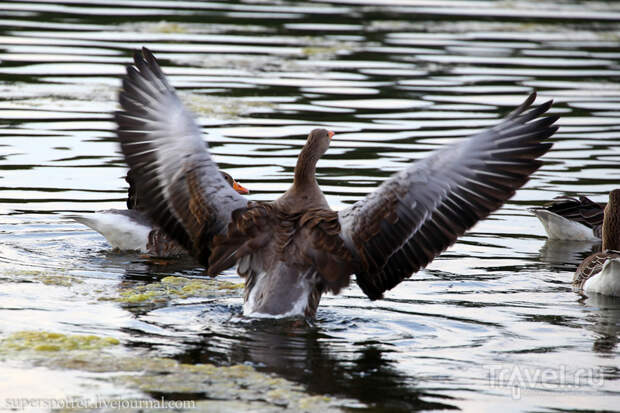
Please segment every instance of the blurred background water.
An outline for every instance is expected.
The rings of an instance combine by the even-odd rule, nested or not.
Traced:
[[[115,0],[3,1],[0,8],[0,340],[25,330],[115,338],[121,342],[113,351],[118,357],[165,358],[188,364],[245,365],[299,385],[303,392],[337,399],[330,408],[357,411],[402,411],[456,409],[475,411],[592,411],[616,409],[620,402],[619,367],[620,299],[581,296],[570,289],[575,266],[597,245],[546,241],[542,227],[526,209],[561,195],[585,194],[600,202],[620,182],[620,4],[615,2],[354,0],[305,2],[274,0],[204,2]],[[100,235],[62,216],[66,213],[125,207],[126,169],[115,138],[113,117],[121,76],[135,49],[149,46],[200,123],[217,162],[251,191],[251,200],[273,200],[290,185],[296,157],[309,131],[318,125],[337,132],[329,151],[319,163],[318,180],[336,210],[363,197],[391,174],[435,149],[494,124],[535,89],[540,102],[554,98],[560,129],[540,171],[504,207],[469,232],[426,268],[385,295],[385,299],[371,303],[354,283],[339,296],[324,296],[314,325],[242,319],[242,294],[233,289],[213,295],[178,296],[126,305],[116,299],[125,289],[144,288],[170,275],[201,279],[203,270],[190,259],[163,262],[112,251]],[[103,396],[214,400],[208,391],[173,391],[112,380],[114,373],[43,361],[39,355],[0,351],[0,398]],[[272,411],[292,406],[263,400],[257,410]],[[220,278],[240,283],[233,270]]]

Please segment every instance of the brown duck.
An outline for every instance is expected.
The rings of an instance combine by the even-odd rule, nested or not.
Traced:
[[[331,210],[315,178],[316,163],[328,148],[333,132],[318,128],[311,132],[298,158],[292,186],[274,202],[250,202],[231,188],[222,177],[201,136],[201,131],[168,82],[155,58],[146,48],[134,55],[135,66],[128,66],[119,99],[122,110],[116,113],[117,131],[123,154],[144,197],[148,214],[164,231],[191,252],[213,276],[237,263],[239,275],[246,278],[244,314],[258,316],[314,315],[322,294],[327,291],[337,294],[355,273],[357,283],[370,299],[380,299],[385,292],[424,267],[478,221],[500,207],[542,164],[538,158],[549,150],[551,143],[544,141],[555,132],[557,116],[539,117],[551,107],[551,101],[530,110],[535,93],[496,126],[434,153],[391,177],[365,198],[338,212]]]
[[[610,192],[609,201],[605,207],[602,228],[602,251],[591,255],[584,260],[577,269],[573,281],[573,285],[579,289],[585,291],[614,296],[620,296],[620,189],[616,189]]]

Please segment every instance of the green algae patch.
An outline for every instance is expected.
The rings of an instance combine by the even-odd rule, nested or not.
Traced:
[[[45,272],[40,270],[35,270],[27,269],[29,270],[19,269],[7,269],[3,271],[3,274],[7,275],[22,276],[40,276],[44,274],[45,274]]]
[[[67,287],[71,286],[74,284],[78,284],[83,283],[83,281],[74,277],[62,275],[43,275],[38,278],[43,284],[50,285],[62,286]]]
[[[338,46],[327,47],[323,46],[309,46],[302,48],[302,55],[313,58],[330,58],[336,55],[345,51],[350,51],[354,49],[350,47]]]
[[[234,411],[291,411],[314,412],[339,411],[345,406],[356,402],[335,397],[308,394],[301,385],[271,374],[258,371],[252,366],[242,364],[227,366],[218,366],[211,364],[185,364],[169,358],[149,357],[133,357],[116,355],[100,350],[60,353],[54,357],[33,357],[37,365],[53,369],[70,369],[97,374],[101,374],[102,380],[110,381],[115,385],[168,399],[168,395],[181,395],[195,401],[195,408],[186,411],[226,411],[234,405]]]
[[[187,33],[190,31],[188,26],[178,23],[174,22],[160,21],[162,22],[155,23],[150,26],[151,27],[147,26],[145,31],[157,33]]]
[[[256,113],[270,113],[275,111],[276,104],[262,100],[253,100],[249,98],[240,98],[215,95],[187,94],[182,93],[182,101],[190,108],[192,112],[200,116],[214,117],[218,118],[229,119]]]
[[[300,399],[298,405],[300,409],[305,411],[312,410],[318,410],[327,403],[330,403],[332,400],[332,398],[325,396],[311,396],[305,397]]]
[[[156,299],[159,294],[155,291],[137,292],[131,291],[125,291],[121,292],[121,296],[118,301],[126,303],[139,303]]]
[[[269,373],[260,372],[250,365],[240,364],[228,366],[218,366],[211,364],[185,364],[169,358],[124,355],[117,351],[108,351],[109,347],[119,343],[117,339],[92,336],[67,335],[49,332],[22,331],[11,335],[0,342],[0,354],[13,357],[26,352],[28,363],[54,370],[74,370],[78,372],[87,372],[98,379],[120,387],[137,391],[147,396],[157,394],[155,398],[181,395],[196,402],[193,408],[178,411],[233,411],[279,412],[290,411],[314,412],[339,411],[354,401],[334,397],[308,394],[301,385]],[[179,280],[169,280],[174,284]]]
[[[241,71],[240,77],[253,76],[261,78],[273,78],[273,71],[278,73],[278,77],[282,76],[281,72],[322,72],[328,70],[328,66],[316,65],[307,63],[314,61],[330,60],[343,55],[349,55],[355,52],[363,50],[365,46],[355,41],[348,41],[322,36],[292,36],[281,39],[287,43],[279,48],[279,53],[265,55],[241,53],[209,53],[208,55],[190,54],[172,58],[178,65],[225,69],[231,71]],[[183,100],[196,113],[214,116],[236,116],[257,112],[263,113],[273,110],[273,106],[263,101],[256,103],[247,98],[220,96],[216,96],[216,102],[208,105],[192,104],[192,98]],[[227,87],[224,83],[215,87]]]
[[[118,26],[119,30],[127,32],[150,33],[179,34],[192,34],[215,33],[240,32],[248,32],[252,33],[261,32],[267,32],[272,31],[265,27],[257,25],[216,24],[202,23],[198,24],[182,22],[174,22],[163,20],[158,22],[146,22],[126,23]]]
[[[233,400],[242,401],[250,404],[259,403],[256,407],[280,410],[311,411],[321,412],[329,410],[339,410],[336,406],[342,406],[344,401],[326,396],[317,396],[306,393],[302,386],[282,378],[260,372],[248,365],[216,366],[209,364],[192,365],[177,363],[171,366],[167,359],[149,359],[142,370],[145,374],[115,377],[118,382],[145,392],[194,394],[201,395],[207,395],[209,401],[228,401]],[[164,363],[167,369],[165,375],[157,367],[160,363]]]
[[[75,277],[62,273],[65,271],[61,269],[60,273],[50,274],[49,271],[37,270],[27,269],[29,270],[21,269],[15,269],[4,269],[0,275],[8,277],[12,281],[16,281],[26,279],[29,281],[37,281],[47,285],[54,285],[58,286],[69,287],[75,284],[81,284],[83,281]]]
[[[0,350],[9,351],[20,351],[29,350],[50,352],[74,350],[91,350],[98,349],[120,344],[117,339],[109,337],[100,337],[92,335],[67,335],[58,333],[39,331],[21,331],[12,334],[0,341]]]
[[[183,277],[169,276],[162,279],[158,282],[125,288],[121,287],[120,296],[115,300],[128,305],[143,305],[160,303],[164,303],[174,299],[203,298],[207,298],[240,293],[244,286],[244,283],[235,283],[223,280],[209,279],[192,279]]]

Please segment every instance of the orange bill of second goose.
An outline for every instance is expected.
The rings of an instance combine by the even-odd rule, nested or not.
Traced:
[[[297,161],[293,184],[281,197],[271,202],[249,201],[228,186],[205,145],[193,116],[183,105],[150,51],[144,49],[134,55],[134,66],[128,66],[119,97],[122,110],[116,113],[117,132],[126,161],[146,201],[146,212],[165,232],[191,252],[213,277],[236,264],[238,272],[245,280],[244,314],[250,316],[314,316],[322,294],[328,291],[336,294],[349,284],[352,274],[367,297],[374,300],[428,264],[474,224],[502,206],[542,163],[538,158],[552,147],[547,140],[556,130],[557,116],[541,116],[551,108],[551,101],[533,108],[534,92],[521,105],[495,126],[435,152],[392,176],[366,197],[340,212],[331,210],[315,178],[316,164],[329,147],[333,133],[322,128],[311,131]]]

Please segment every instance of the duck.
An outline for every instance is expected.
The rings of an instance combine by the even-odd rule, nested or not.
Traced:
[[[588,293],[595,293],[612,296],[620,297],[620,188],[610,191],[609,200],[605,207],[602,228],[602,241],[601,252],[593,254],[584,259],[575,272],[573,279],[573,285],[579,290]]]
[[[593,201],[585,196],[573,197],[561,196],[555,198],[547,205],[543,207],[537,207],[529,209],[541,222],[549,239],[577,241],[596,241],[600,242],[605,204],[601,204]]]
[[[129,185],[128,192],[127,209],[108,209],[85,214],[73,214],[65,216],[102,234],[113,249],[123,251],[137,251],[150,257],[161,258],[170,258],[184,255],[188,252],[181,245],[171,238],[146,215],[142,196],[140,196],[130,170],[124,179]],[[240,194],[245,195],[249,194],[249,190],[233,179],[231,175],[223,171],[220,171],[227,184]]]
[[[296,162],[292,185],[274,201],[253,201],[241,196],[226,183],[211,155],[193,115],[186,109],[149,49],[135,51],[133,64],[127,65],[119,96],[120,110],[115,112],[116,132],[124,158],[145,198],[145,212],[165,233],[187,249],[204,268],[205,276],[215,276],[236,265],[237,273],[245,279],[243,315],[250,317],[314,317],[323,293],[339,294],[353,279],[370,300],[382,299],[384,293],[426,266],[474,224],[502,206],[542,164],[540,158],[553,146],[548,138],[556,132],[558,115],[546,115],[553,101],[532,107],[536,97],[534,93],[496,125],[434,152],[391,176],[365,197],[339,211],[331,209],[317,182],[316,167],[336,133],[321,127],[311,130]]]

